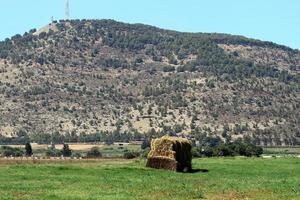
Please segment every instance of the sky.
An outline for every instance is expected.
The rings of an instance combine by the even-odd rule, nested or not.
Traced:
[[[70,0],[70,19],[113,19],[119,21],[131,23],[140,23],[152,25],[162,28],[186,32],[210,32],[225,33],[237,35],[243,35],[252,38],[273,42],[295,48],[300,49],[300,0]],[[64,18],[65,0],[0,0],[0,41],[17,34],[21,34],[33,28],[40,28],[48,24],[53,16],[56,20]]]

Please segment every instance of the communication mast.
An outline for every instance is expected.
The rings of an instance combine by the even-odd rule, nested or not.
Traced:
[[[69,20],[70,14],[69,1],[70,0],[65,0],[65,20]]]

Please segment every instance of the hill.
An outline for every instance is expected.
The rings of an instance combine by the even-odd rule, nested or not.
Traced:
[[[29,139],[37,142],[88,141],[128,141],[165,134],[186,134],[202,141],[229,141],[242,138],[260,145],[299,145],[300,129],[300,52],[282,45],[227,34],[185,33],[160,29],[155,27],[139,24],[127,24],[109,20],[76,20],[66,21],[62,20],[51,24],[38,31],[34,29],[22,35],[16,35],[0,43],[0,117],[0,130],[2,143],[10,142],[17,143]]]

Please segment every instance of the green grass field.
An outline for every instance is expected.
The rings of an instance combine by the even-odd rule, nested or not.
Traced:
[[[112,159],[92,161],[81,161],[61,163],[48,163],[22,164],[12,163],[8,164],[4,160],[0,161],[0,199],[67,199],[177,199],[281,199],[300,199],[300,158],[294,158],[264,159],[260,158],[208,158],[204,159],[194,159],[193,162],[194,173],[178,173],[169,171],[149,169],[145,167],[145,160],[124,160]]]

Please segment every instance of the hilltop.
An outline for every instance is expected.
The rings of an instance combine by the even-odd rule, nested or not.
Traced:
[[[147,25],[122,23],[111,20],[76,20],[62,21],[52,23],[40,30],[33,29],[22,35],[16,35],[0,43],[0,125],[1,141],[13,141],[9,138],[16,137],[15,142],[30,138],[35,142],[64,141],[125,141],[165,134],[184,134],[192,136],[201,141],[205,138],[216,138],[223,141],[229,141],[242,138],[260,145],[299,145],[300,128],[300,52],[285,46],[234,35],[201,33],[185,33],[161,29]]]

